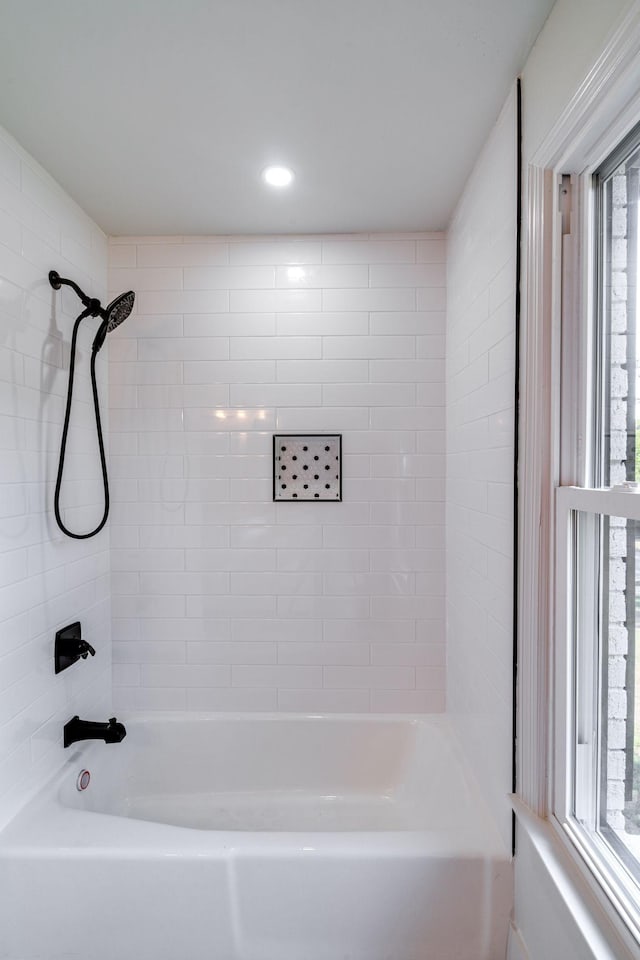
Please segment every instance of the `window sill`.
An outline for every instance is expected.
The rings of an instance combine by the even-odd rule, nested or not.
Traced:
[[[590,945],[593,960],[640,960],[640,947],[634,939],[611,903],[607,898],[578,854],[550,821],[541,819],[519,797],[511,796],[511,803],[517,819],[518,828],[525,831],[544,865],[559,897]]]

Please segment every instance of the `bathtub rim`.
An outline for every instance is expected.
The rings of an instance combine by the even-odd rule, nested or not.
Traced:
[[[453,759],[477,799],[475,815],[486,829],[473,835],[445,836],[438,829],[313,831],[213,830],[124,817],[117,814],[83,810],[66,805],[59,799],[62,786],[82,767],[89,767],[102,749],[117,749],[118,745],[105,745],[92,741],[81,743],[31,796],[10,820],[0,828],[0,857],[66,857],[80,860],[86,857],[162,859],[174,855],[212,858],[251,855],[272,855],[274,851],[299,856],[325,855],[360,856],[369,848],[378,856],[453,857],[511,862],[511,854],[501,841],[495,822],[482,797],[450,717],[444,714],[287,713],[183,711],[137,711],[119,714],[119,719],[126,725],[151,725],[158,721],[176,723],[204,721],[243,722],[347,722],[374,726],[381,723],[436,727],[452,748]]]

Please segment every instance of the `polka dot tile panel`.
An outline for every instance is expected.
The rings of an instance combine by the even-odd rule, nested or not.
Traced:
[[[342,500],[341,485],[341,435],[301,435],[275,434],[274,439],[274,501],[338,501]]]

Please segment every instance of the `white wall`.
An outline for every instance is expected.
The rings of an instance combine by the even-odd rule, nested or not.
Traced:
[[[513,579],[513,484],[514,462],[516,228],[516,104],[514,91],[507,102],[468,181],[449,228],[447,271],[447,504],[446,515],[447,615],[447,705],[485,798],[494,813],[506,846],[510,844],[511,817],[508,796],[511,790]]]
[[[53,268],[79,282],[90,294],[102,297],[106,289],[107,243],[102,233],[8,134],[0,130],[0,820],[9,814],[65,757],[61,741],[63,724],[76,712],[98,719],[108,710],[110,695],[110,622],[108,532],[86,542],[67,540],[57,529],[53,515],[53,490],[66,387],[69,340],[79,301],[73,296],[54,295],[46,275]],[[66,513],[67,522],[80,530],[101,514],[101,489],[97,479],[97,455],[87,378],[78,383],[63,502],[79,505]],[[55,629],[79,618],[99,655],[55,677],[53,659]],[[86,345],[97,321],[87,320],[80,365],[86,370],[88,362]],[[106,362],[99,363],[102,392],[106,394]]]
[[[420,236],[256,239],[126,238],[111,243],[110,289],[137,291],[136,313],[110,338],[111,421],[113,494],[112,541],[115,683],[117,703],[125,708],[314,711],[442,711],[445,704],[444,593],[444,360],[445,246],[441,234]],[[274,431],[343,433],[343,503],[272,503],[272,435]]]

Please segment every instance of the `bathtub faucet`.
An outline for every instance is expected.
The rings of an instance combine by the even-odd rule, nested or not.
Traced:
[[[112,743],[121,742],[126,735],[126,730],[123,724],[118,722],[115,717],[111,718],[106,722],[97,722],[82,720],[76,715],[64,725],[64,748],[68,747],[75,742],[92,739],[102,739],[106,743]]]

